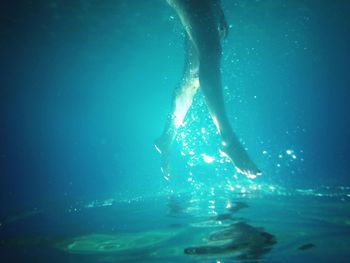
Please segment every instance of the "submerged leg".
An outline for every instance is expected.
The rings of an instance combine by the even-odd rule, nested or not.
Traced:
[[[228,156],[234,164],[237,171],[250,177],[262,174],[252,161],[234,133],[229,122],[225,109],[222,91],[220,68],[221,48],[218,26],[215,15],[209,1],[178,1],[176,9],[190,39],[198,52],[199,62],[199,72],[198,72],[200,87],[213,120],[221,136],[222,143],[220,148],[221,152]]]
[[[169,160],[170,148],[176,136],[177,129],[181,126],[188,111],[192,103],[195,94],[199,87],[198,72],[198,59],[196,49],[186,35],[185,44],[185,64],[183,77],[179,85],[174,92],[172,101],[171,112],[168,117],[163,133],[155,142],[155,146],[157,150],[161,155],[161,169],[166,179],[170,178],[169,177],[168,164]]]

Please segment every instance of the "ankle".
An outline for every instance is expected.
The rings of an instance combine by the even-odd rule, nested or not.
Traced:
[[[231,146],[236,146],[240,144],[239,140],[238,139],[235,134],[231,133],[231,134],[226,136],[222,136],[221,141],[221,145],[223,148],[227,148]]]

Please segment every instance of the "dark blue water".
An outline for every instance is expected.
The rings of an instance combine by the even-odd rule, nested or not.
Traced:
[[[87,204],[95,200],[129,200],[135,198],[181,192],[191,193],[201,198],[201,194],[215,189],[217,195],[227,197],[227,191],[247,195],[261,191],[277,194],[276,189],[287,189],[291,191],[331,187],[333,196],[342,196],[331,203],[335,208],[349,197],[342,192],[350,183],[348,174],[350,122],[348,104],[350,98],[349,81],[350,38],[349,2],[340,0],[325,2],[310,0],[283,1],[279,0],[233,1],[223,0],[222,4],[230,27],[228,38],[223,41],[222,76],[227,110],[235,131],[248,149],[250,155],[264,173],[262,177],[252,181],[235,173],[231,165],[219,156],[217,150],[218,137],[199,93],[173,149],[172,162],[172,181],[165,181],[159,169],[159,157],[153,147],[153,141],[161,132],[170,107],[171,95],[181,76],[184,56],[183,29],[175,13],[163,0],[49,1],[4,1],[0,3],[0,220],[1,255],[11,255],[11,251],[24,250],[42,262],[51,261],[57,256],[65,261],[68,252],[56,247],[60,241],[85,234],[98,233],[108,234],[113,227],[120,230],[122,221],[105,222],[104,214],[94,209],[93,218],[86,214],[73,220],[82,228],[75,232],[66,213],[78,202]],[[285,233],[285,214],[278,217],[281,229],[274,229],[258,220],[254,226],[263,226],[270,232]],[[347,229],[346,216],[339,215],[339,209],[326,215],[319,213],[317,218],[341,218],[342,226]],[[185,244],[179,239],[172,243],[177,255],[182,255]],[[107,210],[116,214],[128,214],[133,218],[133,207],[127,207],[119,213],[119,208]],[[324,242],[346,244],[338,234],[328,234],[332,239]],[[275,212],[288,204],[287,199],[272,204]],[[155,225],[144,220],[146,225],[142,230],[154,230]],[[315,198],[317,210],[323,205],[324,199]],[[182,143],[196,141],[196,147],[188,147]],[[143,260],[126,256],[125,262]],[[165,257],[170,263],[172,253],[164,252]],[[204,155],[214,159],[213,163],[206,163]],[[317,245],[309,251],[318,256]],[[254,217],[254,211],[250,210],[247,221]],[[147,246],[140,249],[149,256]],[[286,237],[287,243],[298,237]],[[167,223],[161,216],[157,223]],[[146,213],[140,217],[149,219],[150,215]],[[78,256],[73,262],[83,260]],[[114,263],[114,256],[107,256]],[[298,204],[292,199],[291,206]],[[190,217],[185,224],[192,222]]]

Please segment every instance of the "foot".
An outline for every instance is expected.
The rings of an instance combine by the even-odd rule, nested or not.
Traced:
[[[234,165],[236,170],[240,173],[248,177],[249,178],[254,178],[262,174],[260,170],[257,167],[251,160],[247,153],[237,138],[234,137],[229,140],[221,142],[220,152],[231,160]]]
[[[162,137],[161,137],[156,140],[155,140],[154,144],[155,148],[161,156],[161,170],[163,174],[165,179],[168,180],[170,179],[169,168],[169,164],[170,144],[171,144],[169,141]]]

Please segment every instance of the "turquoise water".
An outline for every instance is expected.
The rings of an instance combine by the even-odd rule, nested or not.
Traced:
[[[71,204],[51,204],[47,207],[39,208],[1,222],[1,231],[2,236],[0,251],[6,262],[160,262],[328,262],[348,262],[349,254],[348,247],[350,240],[350,188],[343,188],[298,189],[294,191],[268,186],[266,190],[257,190],[249,194],[235,194],[231,192],[224,194],[214,194],[215,190],[193,194],[186,193],[178,194],[160,194],[150,197],[139,197],[120,201],[122,197],[111,197],[107,199],[84,201],[78,201]]]
[[[253,160],[263,172],[262,176],[251,180],[237,173],[232,165],[218,150],[220,139],[199,91],[172,148],[169,178],[165,179],[160,171],[160,158],[152,144],[164,127],[173,91],[181,77],[184,60],[184,35],[182,26],[173,9],[162,0],[152,0],[16,1],[4,0],[0,7],[0,262],[144,262],[349,262],[350,178],[348,174],[350,136],[349,100],[350,22],[348,1],[284,0],[221,0],[230,29],[228,37],[222,43],[223,50],[221,70],[226,109],[235,132]]]

